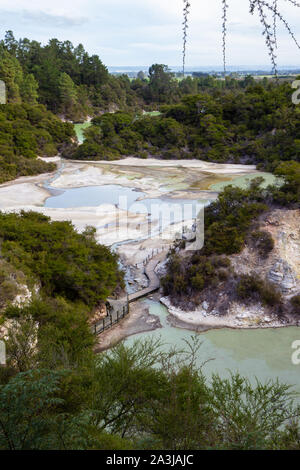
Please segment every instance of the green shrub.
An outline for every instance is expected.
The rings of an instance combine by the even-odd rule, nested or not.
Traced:
[[[16,268],[2,259],[0,262],[0,309],[3,309],[8,303],[13,301],[17,295],[23,292],[22,286],[26,283],[26,278],[23,272],[16,270]]]
[[[251,238],[254,243],[255,247],[258,251],[262,257],[267,257],[269,254],[274,248],[274,241],[271,234],[269,232],[263,231],[256,231],[251,233]]]
[[[265,305],[274,307],[279,305],[282,301],[282,297],[279,291],[270,283],[259,278],[257,275],[252,274],[250,275],[242,275],[237,285],[237,294],[240,299],[246,301],[261,301]]]
[[[147,151],[142,151],[140,152],[135,155],[137,158],[146,159],[148,158],[148,154]]]
[[[27,176],[54,171],[56,167],[56,164],[47,163],[37,158],[37,156],[52,156],[56,155],[58,151],[71,145],[71,139],[74,135],[73,125],[68,123],[64,123],[50,112],[43,106],[39,105],[18,104],[7,104],[5,105],[0,105],[0,183],[14,179],[21,176]]]
[[[300,295],[296,295],[291,299],[291,303],[293,308],[293,313],[300,315]]]
[[[226,281],[229,277],[229,271],[222,266],[230,267],[230,261],[223,257],[214,256],[210,257],[204,256],[197,252],[192,255],[181,256],[175,253],[171,254],[168,260],[166,276],[162,278],[161,283],[164,291],[164,295],[171,295],[173,300],[178,300],[199,295],[203,289],[210,287],[215,287],[221,282]]]
[[[2,241],[2,256],[13,265],[38,281],[44,295],[51,297],[60,296],[72,302],[82,302],[92,307],[112,294],[118,286],[122,286],[122,275],[118,268],[118,261],[117,256],[111,253],[109,249],[97,243],[95,239],[95,230],[90,228],[81,234],[77,233],[70,222],[51,222],[49,218],[35,212],[21,212],[21,214],[6,214],[0,213],[0,237]]]
[[[221,281],[225,281],[229,279],[229,272],[225,269],[223,268],[218,271],[219,280]]]

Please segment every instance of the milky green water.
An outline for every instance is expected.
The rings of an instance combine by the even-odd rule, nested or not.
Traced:
[[[246,189],[248,186],[250,181],[258,177],[264,178],[264,182],[262,183],[261,187],[265,188],[270,185],[280,182],[279,178],[275,177],[272,173],[260,172],[258,173],[250,174],[242,176],[235,177],[230,181],[224,181],[213,184],[209,187],[210,190],[215,191],[222,191],[225,187],[229,185],[233,185],[243,189]]]
[[[76,124],[75,123],[74,127],[79,143],[83,143],[84,141],[84,133],[83,135],[84,130],[91,126],[91,122],[84,122],[86,123]]]
[[[144,112],[144,115],[153,116],[151,117],[160,116],[161,114],[161,112],[159,111],[152,111],[150,112]]]
[[[199,351],[197,361],[199,366],[209,359],[214,359],[205,365],[203,370],[208,379],[213,373],[217,373],[224,377],[230,377],[230,371],[237,372],[247,377],[254,383],[256,377],[263,382],[278,378],[282,382],[295,386],[295,390],[300,393],[300,366],[293,365],[292,360],[293,349],[292,344],[295,340],[300,340],[300,328],[296,327],[288,327],[290,328],[248,330],[216,329],[197,334],[202,339],[202,345]],[[126,339],[126,344],[131,344],[138,338],[142,339],[149,336],[160,337],[165,344],[164,349],[168,349],[175,345],[182,349],[185,345],[183,340],[190,340],[196,333],[190,331],[172,327],[167,322],[168,311],[164,306],[157,302],[145,299],[144,303],[149,307],[150,313],[159,317],[163,328],[151,332],[135,335]]]

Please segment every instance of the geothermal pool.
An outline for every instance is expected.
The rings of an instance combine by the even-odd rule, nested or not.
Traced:
[[[291,347],[294,341],[300,340],[300,329],[296,327],[286,327],[288,328],[271,329],[273,328],[248,330],[244,329],[216,329],[201,333],[197,333],[202,343],[196,362],[200,366],[206,361],[213,359],[204,366],[203,371],[208,378],[217,373],[224,378],[230,377],[230,372],[238,372],[242,375],[248,377],[253,384],[256,378],[263,382],[278,379],[282,382],[295,386],[294,390],[300,393],[300,365],[294,365],[292,361],[292,354],[296,351]],[[162,304],[151,300],[143,300],[143,304],[149,307],[150,313],[159,317],[163,328],[155,330],[154,332],[138,334],[130,337],[125,340],[129,346],[136,340],[148,337],[160,338],[165,345],[164,350],[176,345],[178,348],[185,349],[184,339],[190,341],[195,332],[172,327],[167,321],[168,311]]]

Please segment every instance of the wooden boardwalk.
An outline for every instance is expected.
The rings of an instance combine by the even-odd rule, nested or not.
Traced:
[[[149,281],[149,286],[137,292],[130,294],[118,300],[108,299],[112,308],[108,315],[97,323],[92,325],[91,328],[92,332],[97,336],[117,323],[122,319],[129,314],[129,304],[154,292],[160,288],[160,282],[155,270],[157,264],[166,258],[166,252],[161,252],[149,260],[145,266],[144,273]]]
[[[155,256],[149,261],[145,267],[145,274],[149,281],[149,286],[139,291],[132,294],[129,294],[128,298],[129,304],[156,291],[160,288],[160,282],[158,277],[156,273],[155,274],[155,269],[159,262],[160,262],[166,257],[166,253],[163,252]]]

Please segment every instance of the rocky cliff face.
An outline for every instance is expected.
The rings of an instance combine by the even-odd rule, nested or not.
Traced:
[[[275,247],[270,261],[274,262],[268,273],[268,277],[270,281],[276,283],[284,295],[300,293],[300,210],[289,211],[277,210],[270,215],[265,222],[265,229],[271,233],[275,242]]]
[[[26,277],[23,272],[17,269],[12,265],[3,259],[0,259],[0,338],[7,336],[7,329],[11,322],[4,319],[3,314],[6,307],[10,304],[19,307],[30,303],[32,296],[38,294],[39,290],[38,284],[30,288],[28,287],[28,283]]]
[[[297,290],[297,279],[291,267],[288,262],[281,258],[279,258],[272,267],[269,272],[267,276],[269,281],[275,284],[281,290],[283,294],[289,294]]]
[[[270,233],[274,241],[274,248],[266,258],[262,257],[255,249],[247,246],[242,253],[232,257],[232,264],[237,274],[249,274],[254,272],[260,277],[273,283],[280,290],[284,297],[290,297],[300,293],[300,210],[282,210],[277,209],[269,213],[261,219],[259,229]]]

